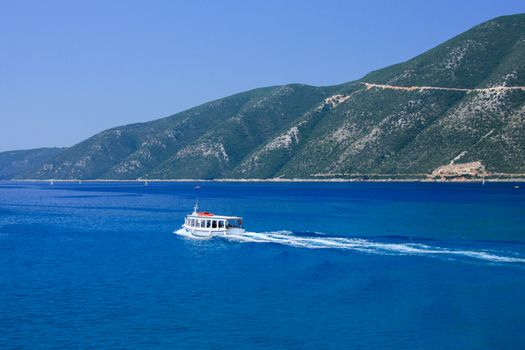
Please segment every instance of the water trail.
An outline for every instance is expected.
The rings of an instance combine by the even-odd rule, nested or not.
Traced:
[[[383,242],[359,238],[348,238],[324,236],[315,237],[298,235],[288,231],[280,231],[278,232],[247,232],[240,234],[234,234],[226,236],[227,239],[238,242],[253,243],[270,243],[281,244],[295,247],[313,249],[332,249],[351,250],[375,254],[408,255],[443,256],[468,258],[492,262],[503,263],[525,263],[525,257],[519,256],[510,256],[502,252],[498,252],[485,250],[455,249],[427,245],[419,243],[389,242]]]

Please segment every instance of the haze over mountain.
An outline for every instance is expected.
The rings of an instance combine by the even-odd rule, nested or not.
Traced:
[[[0,153],[0,177],[24,179],[127,179],[147,178],[164,179],[187,178],[282,178],[342,177],[354,174],[377,174],[394,175],[427,174],[439,166],[453,162],[479,161],[492,173],[525,173],[525,14],[500,17],[481,24],[406,62],[372,72],[359,80],[335,86],[317,87],[298,84],[260,88],[213,101],[156,121],[122,126],[104,131],[70,148]]]

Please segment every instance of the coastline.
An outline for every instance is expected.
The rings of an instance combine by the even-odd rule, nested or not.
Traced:
[[[80,179],[10,179],[0,180],[0,182],[30,182],[34,183],[39,182],[68,183],[156,183],[179,182],[220,182],[243,183],[325,183],[329,183],[334,182],[338,183],[347,182],[372,182],[383,183],[397,182],[408,183],[412,182],[437,183],[487,183],[491,182],[496,183],[510,183],[512,182],[525,183],[525,175],[524,177],[508,178],[487,178],[483,179],[479,178],[471,179],[441,179],[423,178],[419,179],[415,178],[377,178],[373,179],[353,178],[349,179],[341,178],[322,179],[308,178],[278,178],[258,179],[254,178],[244,179],[227,178],[221,179],[125,179],[92,179],[88,180]]]

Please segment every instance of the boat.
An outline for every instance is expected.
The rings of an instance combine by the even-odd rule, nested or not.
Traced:
[[[242,217],[236,216],[230,216],[218,215],[205,211],[198,211],[198,204],[196,204],[192,213],[186,216],[185,221],[181,228],[174,232],[180,235],[192,238],[205,239],[217,236],[225,236],[244,233]]]

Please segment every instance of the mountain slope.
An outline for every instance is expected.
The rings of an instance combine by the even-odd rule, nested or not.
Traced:
[[[27,174],[31,174],[40,168],[44,163],[64,150],[63,148],[42,148],[38,149],[14,151],[0,152],[0,180],[9,179],[16,177],[23,177]]]
[[[70,148],[51,160],[34,173],[33,177],[38,178],[92,179],[98,178],[133,179],[141,177],[172,178],[189,177],[212,178],[221,176],[233,164],[240,161],[254,147],[258,145],[292,119],[308,110],[316,101],[323,98],[330,90],[301,85],[287,85],[253,90],[211,102],[178,114],[152,122],[118,127],[104,131]]]
[[[104,131],[52,157],[34,171],[17,173],[15,177],[92,179],[99,178],[125,179],[148,178],[201,178],[338,177],[356,174],[428,174],[441,165],[457,162],[481,161],[490,172],[525,173],[525,14],[497,18],[479,25],[408,61],[370,73],[358,81],[331,87],[315,87],[296,84],[256,89],[214,101],[157,121],[124,126]]]
[[[341,92],[340,104],[328,111],[316,125],[316,130],[306,138],[301,136],[301,130],[308,125],[301,122],[289,129],[294,131],[293,137],[278,150],[274,146],[289,130],[255,151],[239,175],[258,176],[257,166],[267,172],[270,157],[283,157],[283,148],[287,153],[285,165],[279,169],[275,168],[272,176],[295,177],[309,177],[315,174],[331,176],[350,174],[395,174],[430,173],[434,168],[452,161],[465,161],[482,160],[492,172],[521,172],[525,171],[524,116],[525,89],[484,89],[496,86],[525,86],[525,15],[518,15],[499,18],[476,27],[409,61],[371,73],[353,85],[358,90]],[[369,82],[384,84],[393,87],[388,89],[359,85]],[[418,89],[419,86],[437,86],[451,89]]]

